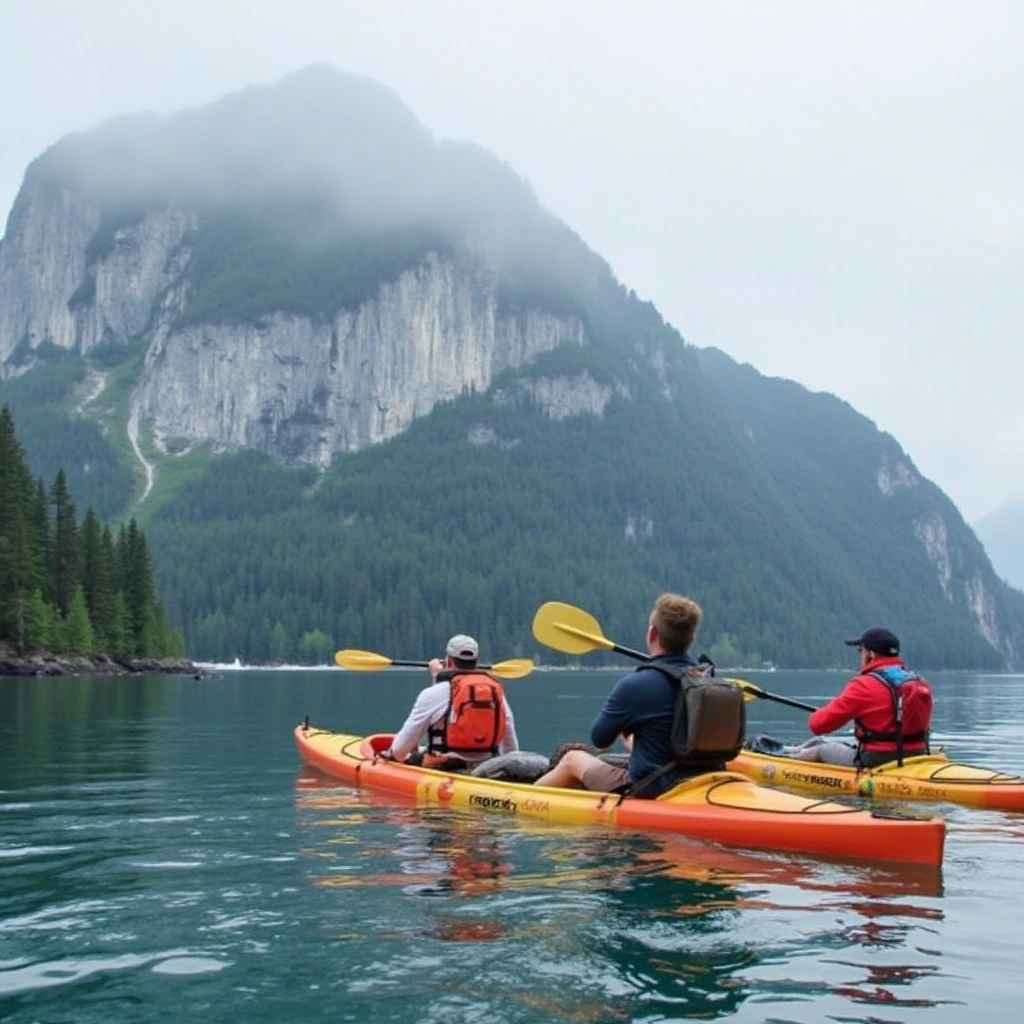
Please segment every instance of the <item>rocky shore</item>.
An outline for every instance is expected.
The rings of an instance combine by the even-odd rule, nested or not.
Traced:
[[[135,675],[156,673],[197,675],[200,671],[190,660],[177,658],[160,659],[152,658],[112,658],[102,654],[85,657],[42,653],[19,657],[8,651],[0,651],[0,676],[34,676]]]

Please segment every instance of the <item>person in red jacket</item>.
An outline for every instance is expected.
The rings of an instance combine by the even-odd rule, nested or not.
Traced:
[[[840,740],[811,740],[801,746],[784,748],[786,756],[811,761],[869,768],[894,760],[902,764],[904,758],[927,753],[932,709],[932,690],[925,680],[907,669],[900,657],[900,642],[889,629],[874,627],[845,644],[859,648],[860,670],[834,699],[810,715],[807,727],[819,737],[853,722],[856,745]]]

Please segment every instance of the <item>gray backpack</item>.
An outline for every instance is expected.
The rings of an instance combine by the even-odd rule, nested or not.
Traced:
[[[659,776],[677,767],[686,767],[701,771],[719,770],[742,750],[746,729],[745,702],[743,691],[731,681],[714,678],[714,665],[705,659],[702,666],[679,667],[659,662],[648,662],[643,666],[658,670],[678,684],[670,743],[673,759],[631,787],[631,795],[637,795]]]

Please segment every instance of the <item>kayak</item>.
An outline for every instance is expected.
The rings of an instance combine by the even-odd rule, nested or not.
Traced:
[[[727,766],[755,782],[811,792],[897,800],[949,802],[997,810],[1024,811],[1024,778],[990,769],[952,761],[941,753],[905,758],[902,766],[893,763],[869,769],[833,765],[744,750]]]
[[[637,799],[608,793],[546,787],[435,770],[380,759],[378,755],[391,745],[391,734],[360,736],[327,731],[301,723],[293,732],[302,760],[335,779],[417,803],[535,818],[559,824],[602,825],[641,830],[663,830],[730,845],[857,859],[933,865],[941,865],[945,833],[944,821],[874,812],[827,800],[814,800],[759,785],[735,771],[710,772],[685,780],[657,799]]]

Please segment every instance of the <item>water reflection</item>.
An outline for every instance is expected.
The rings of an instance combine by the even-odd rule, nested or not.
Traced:
[[[0,679],[0,723],[3,727],[0,745],[0,777],[5,794],[0,799],[24,799],[18,791],[34,791],[49,784],[61,786],[145,775],[148,769],[147,746],[151,720],[165,697],[168,681],[159,679],[142,684],[137,679],[121,677],[43,678]],[[45,795],[57,800],[66,798],[67,790],[59,790]]]
[[[941,871],[915,866],[862,866],[722,848],[676,836],[561,827],[396,803],[305,775],[299,784],[298,803],[311,884],[340,900],[375,899],[390,890],[392,914],[364,938],[368,942],[395,941],[398,947],[384,972],[403,973],[402,950],[434,940],[440,961],[437,984],[461,999],[515,1005],[513,1018],[585,1021],[712,1018],[734,1015],[745,1005],[833,1000],[836,1013],[849,1020],[849,1004],[935,1006],[944,1001],[921,991],[943,976],[936,954],[926,952],[944,918]],[[457,947],[479,948],[491,947],[488,964],[471,983],[456,969]],[[871,953],[870,965],[849,952]],[[513,975],[521,980],[514,987],[504,984]]]

